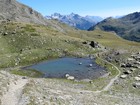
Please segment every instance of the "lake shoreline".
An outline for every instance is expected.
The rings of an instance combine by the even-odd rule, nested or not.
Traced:
[[[26,69],[33,69],[43,73],[45,76],[43,76],[44,78],[64,78],[65,79],[66,77],[65,77],[65,74],[70,74],[71,76],[74,76],[76,80],[83,80],[83,79],[89,79],[90,80],[96,79],[101,77],[107,73],[107,70],[99,65],[98,64],[96,64],[96,62],[95,62],[95,58],[94,59],[90,59],[90,58],[84,57],[84,58],[79,58],[79,57],[62,57],[62,58],[56,58],[57,59],[47,60],[47,61],[39,62],[39,63],[35,63],[35,64],[27,66],[21,68],[22,70],[26,70]],[[36,68],[32,68],[32,67],[35,67],[36,65],[42,64],[42,63],[44,64],[47,65],[47,63],[49,63],[49,62],[55,62],[55,64],[51,64],[51,66],[49,65],[51,70],[52,69],[52,71],[50,70],[51,73],[53,71],[53,73],[52,74],[48,74],[48,73],[46,74],[45,71],[47,67],[44,68],[43,69],[42,71],[38,70]],[[60,63],[60,66],[62,66],[63,68],[62,69],[64,69],[66,67],[66,69],[72,68],[70,69],[71,71],[70,72],[65,72],[65,71],[61,70],[61,68],[59,68],[59,65],[56,64],[57,63],[58,63],[57,60],[62,60],[62,63],[64,63],[66,66],[65,66],[63,64],[61,65],[61,63]],[[58,66],[58,67],[55,68],[58,69],[59,68],[59,70],[58,71],[55,71],[54,69],[52,69],[52,66]],[[87,63],[88,62],[88,64],[84,65],[84,63],[83,64],[80,64],[81,63],[80,60],[83,60],[83,62]],[[65,60],[65,59],[69,61],[69,63],[66,63],[65,61],[63,61],[63,59]],[[93,66],[90,67],[90,64],[92,64],[93,63]],[[76,64],[75,63],[73,63],[73,61],[72,60],[74,60],[74,62],[76,62]],[[64,73],[61,74],[61,72],[64,72]],[[74,65],[70,65],[70,64],[74,64]],[[71,70],[72,69],[74,68],[74,70]],[[74,67],[77,67],[77,68],[74,68]],[[61,72],[58,72],[60,70]],[[58,73],[55,73],[55,72],[58,72]],[[44,65],[42,65],[43,67]],[[67,66],[69,67],[67,68]],[[82,66],[81,68],[80,66]],[[86,69],[84,70],[84,68]],[[81,70],[83,70],[82,72]],[[74,67],[71,67],[74,66]],[[95,69],[98,69],[98,70]],[[89,69],[87,70],[87,69]],[[101,69],[103,69],[101,70]],[[79,60],[79,61],[78,61]],[[87,60],[87,61],[86,61]],[[63,65],[63,66],[62,65]],[[64,66],[64,67],[63,66]],[[78,68],[78,69],[77,68]],[[99,71],[98,71],[99,70]],[[53,74],[53,75],[52,75]]]

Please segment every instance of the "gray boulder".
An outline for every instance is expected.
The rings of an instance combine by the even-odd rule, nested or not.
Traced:
[[[133,86],[136,88],[140,88],[140,82],[136,83],[133,83]]]
[[[70,80],[74,80],[76,78],[73,76],[68,76],[67,79]]]

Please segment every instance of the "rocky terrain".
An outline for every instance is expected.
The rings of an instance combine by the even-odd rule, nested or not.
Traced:
[[[47,23],[43,16],[41,14],[34,10],[32,8],[20,3],[15,0],[0,0],[0,20],[14,20],[22,22],[31,23],[43,24],[46,25]]]
[[[95,88],[94,83],[93,81],[93,84],[87,83],[73,82],[73,81],[57,79],[33,78],[26,77],[14,75],[9,73],[9,69],[2,71],[1,69],[0,74],[0,80],[1,88],[0,86],[1,105],[11,105],[45,105],[53,105],[51,104],[60,105],[58,104],[67,105],[94,105],[138,105],[140,104],[139,97],[138,93],[136,94],[126,91],[129,89],[125,87],[125,92],[117,88],[115,90],[114,88],[119,85],[119,86],[124,85],[124,86],[126,85],[122,84],[124,80],[118,78],[116,81],[120,84],[116,84],[114,81],[114,86],[109,86],[109,91],[108,89],[106,93],[104,90],[102,92],[98,90],[97,91],[91,90]]]

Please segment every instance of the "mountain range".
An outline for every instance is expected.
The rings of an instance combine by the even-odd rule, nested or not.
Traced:
[[[100,29],[106,31],[112,31],[116,33],[118,33],[116,34],[128,40],[140,42],[140,12],[134,12],[136,13],[132,13],[117,19],[110,17],[100,22],[94,26],[89,29],[89,30]]]
[[[68,15],[62,15],[59,13],[55,13],[50,16],[46,16],[47,19],[56,19],[63,23],[67,24],[74,27],[82,30],[86,30],[90,28],[92,26],[103,20],[103,18],[98,16],[86,16],[84,17],[77,14],[72,13]]]

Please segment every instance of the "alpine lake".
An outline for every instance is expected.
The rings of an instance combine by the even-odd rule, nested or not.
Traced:
[[[93,59],[89,58],[81,58],[67,57],[63,57],[65,58],[61,58],[45,61],[29,66],[23,68],[26,69],[33,69],[43,73],[45,75],[42,77],[49,78],[66,78],[66,74],[67,75],[73,76],[76,79],[78,80],[89,79],[91,80],[102,76],[107,73],[106,69],[97,64],[96,63],[94,57]]]

